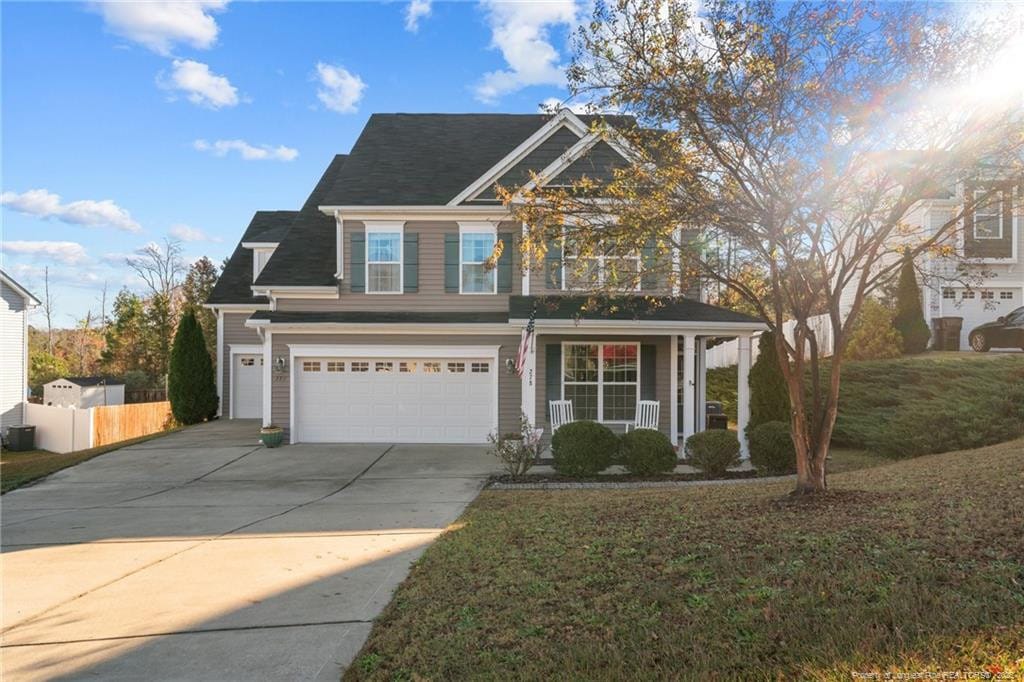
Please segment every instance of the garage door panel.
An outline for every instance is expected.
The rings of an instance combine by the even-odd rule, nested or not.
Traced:
[[[296,358],[295,423],[297,440],[308,442],[398,442],[483,443],[493,428],[497,412],[494,375],[489,371],[494,363],[489,360],[466,358],[423,359],[411,356],[407,358],[359,358]],[[330,366],[337,368],[341,362],[347,371],[302,372],[305,363],[318,363],[325,370]],[[355,364],[367,367],[367,372],[351,371]]]

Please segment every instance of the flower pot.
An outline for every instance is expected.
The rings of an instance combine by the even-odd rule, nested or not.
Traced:
[[[260,439],[264,446],[271,448],[279,447],[283,441],[283,430],[281,427],[273,426],[270,426],[261,428]]]

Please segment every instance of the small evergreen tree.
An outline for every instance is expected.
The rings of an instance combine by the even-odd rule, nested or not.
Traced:
[[[917,284],[913,261],[910,257],[905,257],[899,276],[896,294],[896,308],[893,322],[902,339],[902,354],[917,354],[926,350],[931,336],[929,328],[925,320],[921,304],[921,295]]]
[[[893,314],[885,305],[873,298],[866,298],[858,316],[850,331],[843,358],[850,360],[879,360],[899,357],[901,353],[902,341],[899,331],[893,327]]]
[[[170,358],[168,385],[168,397],[175,420],[183,424],[192,424],[200,422],[211,417],[216,413],[218,401],[211,358],[207,351],[201,327],[192,311],[187,311],[182,319],[175,336]]]
[[[750,418],[748,429],[772,421],[780,421],[788,423],[790,419],[790,402],[788,390],[779,362],[774,340],[774,335],[770,332],[763,332],[760,337],[758,358],[750,370],[748,380],[751,392],[750,401]]]

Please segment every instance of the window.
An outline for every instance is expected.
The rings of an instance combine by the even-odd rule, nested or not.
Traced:
[[[1000,291],[1000,297],[999,295],[1000,300],[1013,300],[1013,291]]]
[[[955,291],[950,288],[943,288],[942,295],[943,299],[951,299],[949,300],[955,299]]]
[[[573,402],[574,416],[579,419],[607,422],[626,422],[634,419],[639,391],[638,344],[592,344],[570,343],[563,346],[563,398]]]
[[[345,363],[342,361],[327,361],[327,372],[345,372]]]
[[[489,294],[496,293],[496,267],[488,267],[488,262],[493,254],[496,242],[496,236],[494,232],[462,232],[460,238],[460,265],[461,293],[482,294]]]
[[[366,238],[366,292],[371,293],[401,293],[402,284],[401,251],[402,233],[398,231],[367,231]]]
[[[997,240],[1002,239],[1003,235],[1001,193],[996,193],[983,203],[975,206],[973,220],[973,239],[992,239]],[[984,194],[983,192],[975,192],[975,199]]]
[[[255,366],[255,358],[241,358],[240,362],[242,366],[249,367]]]
[[[472,362],[471,365],[471,373],[489,373],[489,363],[485,362]]]
[[[448,373],[465,373],[465,362],[449,362],[447,365]]]
[[[629,290],[640,290],[640,255],[634,251],[620,254],[608,253],[599,253],[589,254],[585,257],[577,255],[569,245],[567,245],[565,259],[565,275],[563,279],[563,288],[571,290],[586,290],[604,286]]]
[[[413,373],[416,371],[417,363],[415,362],[406,362],[404,361],[399,363],[399,372],[404,373]]]
[[[392,372],[393,368],[393,362],[387,361],[379,361],[375,363],[375,372]]]
[[[304,361],[302,366],[304,372],[319,372],[321,369],[321,363],[318,361]]]
[[[440,373],[441,369],[441,362],[423,362],[423,373],[429,374]]]
[[[990,290],[985,290],[980,292],[980,298],[983,300],[994,300],[994,292]]]
[[[975,298],[975,292],[971,290],[965,290],[962,294],[962,300],[971,300]]]
[[[350,365],[350,372],[369,372],[369,362],[365,361],[353,361]]]

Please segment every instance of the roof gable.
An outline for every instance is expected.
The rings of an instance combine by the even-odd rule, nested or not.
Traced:
[[[494,181],[486,185],[479,193],[466,199],[464,203],[496,202],[495,184],[507,188],[517,188],[529,181],[534,173],[539,173],[553,163],[563,154],[580,141],[580,136],[565,126],[561,126],[549,136],[538,144],[520,161]]]
[[[17,282],[1,269],[0,271],[0,281],[1,281],[25,300],[26,304],[30,306],[36,306],[40,305],[40,301],[26,289]]]

